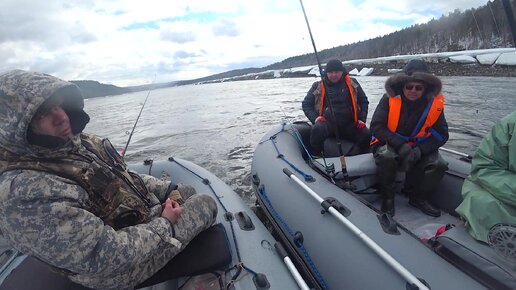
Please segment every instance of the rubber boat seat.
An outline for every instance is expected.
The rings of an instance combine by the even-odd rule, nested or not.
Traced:
[[[220,224],[217,224],[202,232],[188,244],[188,246],[167,264],[166,271],[162,270],[158,271],[155,275],[162,275],[167,278],[163,280],[196,275],[218,271],[223,271],[231,263],[232,259],[226,232],[224,227]],[[74,283],[64,276],[53,270],[44,263],[33,257],[26,257],[19,266],[15,268],[0,286],[0,290],[11,290],[15,289],[32,290],[60,289],[73,290],[87,290],[88,288]],[[144,282],[138,287],[144,287],[148,286]]]
[[[459,225],[444,232],[442,235],[432,238],[430,242],[434,250],[447,260],[473,277],[478,279],[491,289],[516,289],[516,265],[512,264],[500,256],[487,244],[473,239],[468,233],[463,225]]]

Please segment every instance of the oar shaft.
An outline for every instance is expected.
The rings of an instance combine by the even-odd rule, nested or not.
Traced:
[[[291,260],[286,251],[281,244],[277,242],[276,244],[275,242],[275,247],[278,253],[283,259],[283,260],[294,279],[300,288],[300,289],[304,290],[308,290],[310,289]]]
[[[472,156],[468,154],[457,151],[443,147],[438,148],[443,151],[457,155],[463,157],[470,159],[472,158]]]
[[[357,236],[382,259],[397,272],[408,282],[416,285],[419,289],[426,290],[430,289],[422,283],[419,279],[412,274],[396,260],[375,242],[345,217],[336,209],[331,207],[327,210],[341,222]],[[320,203],[324,201],[321,197],[298,178],[291,172],[288,169],[284,168],[283,171],[286,174],[307,192],[315,199]]]
[[[420,289],[424,289],[428,290],[427,286],[426,286],[403,266],[389,254],[375,242],[334,208],[330,206],[329,211],[330,213],[344,224],[356,235],[369,247],[389,265],[397,272],[408,282],[416,285]]]
[[[318,203],[322,203],[324,200],[316,193],[312,190],[305,184],[298,179],[288,168],[284,168],[283,171],[287,176],[293,180],[313,197]]]

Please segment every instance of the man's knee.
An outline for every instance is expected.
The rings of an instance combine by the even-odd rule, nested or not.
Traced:
[[[373,154],[376,164],[379,166],[385,165],[396,166],[398,162],[398,155],[392,147],[388,145],[384,145],[375,149],[374,154]]]
[[[191,186],[186,184],[180,183],[178,185],[177,191],[178,190],[183,200],[186,200],[195,194],[196,194],[196,189]]]
[[[215,221],[218,211],[217,205],[215,201],[211,196],[204,194],[198,194],[194,196],[191,197],[196,199],[193,201],[196,202],[197,206],[201,209],[200,211],[206,214],[206,223],[209,225],[213,224]]]
[[[419,166],[425,173],[429,172],[444,173],[447,169],[448,171],[448,162],[447,162],[442,158],[438,152],[439,151],[436,151],[432,153],[423,157],[420,162]]]
[[[325,124],[323,123],[317,123],[315,124],[314,124],[311,130],[310,138],[310,142],[312,146],[321,147],[323,146],[325,140],[329,135],[328,130]]]
[[[176,238],[183,242],[187,242],[194,238],[198,234],[209,227],[215,222],[217,214],[217,206],[215,200],[209,196],[204,194],[195,194],[185,201],[184,205],[182,206],[183,210],[180,218],[174,226]]]

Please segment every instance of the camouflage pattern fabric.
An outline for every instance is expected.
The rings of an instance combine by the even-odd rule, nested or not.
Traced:
[[[186,246],[191,239],[214,222],[217,208],[213,199],[209,196],[196,194],[185,200],[181,217],[173,227],[166,219],[160,217],[162,207],[159,203],[152,207],[149,222],[123,228],[117,231],[86,209],[92,203],[86,190],[70,179],[40,171],[19,169],[7,171],[0,175],[0,230],[8,242],[19,251],[37,258],[67,273],[71,280],[94,289],[130,289],[150,277]],[[44,74],[16,70],[0,75],[0,168],[9,160],[37,160],[43,162],[47,159],[57,160],[68,157],[72,151],[81,155],[85,149],[78,135],[62,146],[50,149],[29,144],[27,140],[27,130],[31,120],[43,102],[65,88],[67,101],[79,109],[83,108],[82,96],[75,85]],[[165,200],[169,183],[149,176],[142,176],[144,183],[160,202]]]

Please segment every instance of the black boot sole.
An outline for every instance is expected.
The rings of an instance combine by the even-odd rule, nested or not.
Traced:
[[[441,212],[439,211],[438,213],[434,212],[430,212],[426,210],[420,205],[410,201],[409,199],[409,204],[414,207],[419,209],[420,210],[425,214],[429,216],[435,217],[439,217],[441,216]]]

